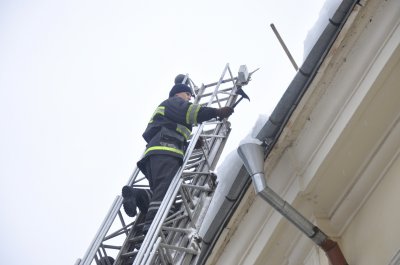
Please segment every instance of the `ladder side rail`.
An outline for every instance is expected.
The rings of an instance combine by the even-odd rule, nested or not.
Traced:
[[[144,264],[153,250],[155,242],[160,238],[158,235],[161,229],[162,224],[160,221],[166,218],[168,211],[162,211],[162,209],[171,208],[173,201],[172,199],[174,195],[176,196],[178,192],[179,182],[182,181],[179,177],[180,169],[175,176],[159,209],[154,219],[144,240],[137,256],[134,262],[135,265]],[[175,177],[178,176],[178,178]]]
[[[185,155],[183,163],[181,167],[178,171],[174,177],[164,198],[154,219],[151,225],[143,243],[136,258],[135,257],[134,265],[143,264],[142,259],[147,259],[150,254],[151,250],[150,246],[154,244],[158,235],[158,233],[161,228],[161,224],[162,223],[158,224],[160,220],[165,218],[168,215],[166,210],[168,204],[172,205],[172,201],[169,195],[175,190],[177,194],[178,190],[177,183],[178,183],[183,170],[189,159],[191,154],[193,150],[199,134],[201,133],[203,125],[202,124],[193,136]],[[166,216],[162,219],[162,215]]]
[[[234,102],[235,102],[237,97],[236,92],[237,88],[236,84],[237,78],[233,77],[229,64],[226,64],[222,75],[219,81],[215,83],[214,83],[203,87],[212,87],[213,85],[217,85],[216,86],[213,93],[212,94],[216,96],[219,92],[223,91],[225,93],[230,90],[230,94],[229,98],[223,100],[227,100],[227,102],[226,106],[232,106]],[[219,88],[222,83],[226,83],[227,82],[231,82],[233,83],[233,87],[225,89],[221,89],[221,91]],[[221,123],[216,125],[213,131],[214,131],[215,136],[219,134],[215,132],[219,132],[224,125],[225,124]],[[220,101],[218,100],[213,100],[213,97],[211,97],[208,103],[208,107],[214,103],[218,103],[219,106]],[[218,161],[211,160],[213,161],[213,162],[209,170],[213,170],[215,167]],[[211,150],[214,143],[219,140],[212,138],[209,150]],[[230,75],[230,79],[223,79],[226,73],[226,71],[228,71]],[[207,158],[206,158],[208,163],[209,159]],[[222,151],[221,149],[220,153],[221,155]]]
[[[221,101],[226,101],[228,106],[233,104],[229,102],[235,101],[237,95],[231,93],[236,88],[230,88],[220,89],[220,85],[224,83],[231,82],[235,83],[237,81],[237,77],[233,77],[228,64],[227,63],[218,82],[206,85],[203,85],[198,94],[199,98],[195,100],[206,99],[209,95],[208,107],[217,102],[219,107]],[[115,221],[117,213],[119,213],[122,205],[122,198],[117,196],[118,203],[114,202],[111,208],[105,218],[83,259],[79,259],[75,262],[80,265],[89,265],[93,260],[97,252],[100,248],[103,242],[111,238],[113,234],[105,238],[111,226]],[[139,174],[140,170],[136,167],[127,184],[131,186],[138,182],[145,179],[144,177],[138,180],[137,178]],[[192,140],[190,144],[193,145],[190,151],[190,147],[189,148],[190,152],[186,152],[186,156],[189,157],[194,148],[194,144],[192,142],[196,142],[203,129],[197,131]],[[219,100],[217,94],[222,93],[229,94],[227,91],[231,91],[230,97]],[[216,86],[212,93],[203,94],[206,88],[212,88],[215,84]],[[121,221],[123,228],[119,230],[127,231],[127,227],[122,219]],[[117,236],[123,234],[127,234],[125,240],[126,242],[130,234],[124,233],[113,233]],[[229,71],[230,79],[223,79],[227,71]],[[211,160],[213,165],[217,163],[213,160]],[[142,187],[146,187],[146,185],[136,185]],[[215,137],[211,141],[216,142]],[[232,94],[235,98],[235,99],[232,99]],[[220,125],[218,121],[216,125]],[[209,150],[213,150],[212,146]],[[121,219],[121,214],[119,214],[120,219]],[[133,228],[132,224],[131,231]]]
[[[189,145],[184,158],[183,164],[175,175],[160,206],[154,219],[150,227],[148,232],[136,258],[134,264],[136,265],[143,264],[142,260],[143,258],[147,259],[149,254],[151,250],[150,246],[154,244],[161,228],[162,223],[159,222],[165,219],[168,213],[169,208],[171,207],[173,202],[172,198],[175,198],[179,190],[178,183],[183,181],[181,178],[182,173],[190,157],[190,155],[193,151],[195,144],[195,142],[198,138],[204,125],[201,125],[199,130],[195,134],[192,139]]]
[[[223,138],[218,137],[214,138],[213,146],[211,147],[209,156],[211,156],[213,161],[211,165],[211,169],[214,170],[222,152],[226,143],[226,141],[229,135],[230,135],[231,129],[230,127],[226,127],[224,128],[220,128],[225,130],[225,137]],[[218,148],[212,148],[216,145],[219,145]]]
[[[96,254],[100,249],[101,246],[104,241],[110,239],[109,237],[106,237],[107,234],[114,222],[118,213],[119,213],[122,206],[122,196],[117,196],[113,202],[110,208],[103,221],[90,245],[83,258],[79,260],[79,265],[90,265],[94,259]],[[139,174],[140,170],[136,167],[129,180],[127,185],[134,183]],[[121,221],[122,225],[122,229],[127,229],[122,219]],[[116,235],[119,236],[119,234]]]
[[[204,155],[207,159],[207,164],[209,172],[210,171],[214,170],[227,139],[225,139],[229,136],[230,130],[230,125],[228,121],[222,122],[215,127],[214,131],[215,135],[208,135],[209,138],[212,138],[208,141],[205,141],[205,145],[207,145],[203,150],[206,154]],[[204,185],[204,183],[207,179],[207,176],[200,176],[193,179],[192,183],[195,185]],[[203,164],[201,171],[205,171]],[[220,145],[223,144],[221,149]],[[204,149],[207,149],[207,153]]]
[[[115,258],[115,260],[114,264],[124,264],[124,259],[129,257],[129,254],[135,252],[134,250],[130,248],[132,245],[130,241],[132,236],[134,236],[134,231],[136,227],[136,222],[140,219],[144,219],[143,214],[139,212],[136,217],[136,218],[131,224],[127,226],[123,226],[120,230],[122,229],[128,232],[125,232],[126,236],[123,241],[122,246],[121,244],[120,250]],[[148,185],[136,184],[134,183],[139,183],[140,181],[145,180],[144,176],[139,177],[140,169],[136,166],[133,173],[132,174],[126,185],[130,186],[141,187],[149,188]],[[119,215],[122,220],[122,224],[124,224],[122,216],[121,211],[119,211]],[[121,204],[120,209],[123,208]]]
[[[182,220],[182,222],[186,222],[185,221],[193,226],[193,222],[197,222],[196,221],[202,213],[200,208],[205,208],[200,206],[203,205],[204,199],[205,198],[201,199],[201,198],[195,206],[195,209],[193,209],[193,216],[188,219],[190,220]],[[210,159],[210,157],[208,157],[206,161],[203,162],[203,165],[199,165],[198,169],[199,168],[203,168],[199,171],[204,171],[204,167],[205,168],[211,169],[209,161],[213,161],[215,159]],[[225,142],[227,137],[229,134],[230,129],[224,129],[226,135],[221,138],[224,139],[224,143]],[[223,126],[227,127],[225,122],[223,123],[218,124],[220,127]],[[204,149],[203,148],[204,156],[207,157],[208,156]],[[206,197],[205,193],[201,193],[203,194],[200,196]],[[214,131],[218,131],[221,129],[214,129]],[[195,228],[196,227],[196,223],[194,223]],[[218,150],[221,147],[217,147]],[[188,213],[190,213],[189,210]]]
[[[135,260],[134,264],[139,264],[143,263],[141,259],[149,260],[147,259],[153,260],[153,258],[150,254],[156,252],[155,248],[151,250],[149,246],[151,246],[155,242],[162,225],[161,221],[165,219],[167,215],[169,209],[172,204],[172,198],[169,198],[169,196],[166,196],[163,201],[150,228],[145,240],[143,243],[138,255]],[[181,177],[182,172],[184,167],[189,159],[190,155],[193,151],[195,143],[203,130],[204,124],[202,124],[192,139],[186,152],[183,164],[181,168],[177,173],[174,178],[174,180]],[[223,73],[215,89],[212,96],[209,101],[208,105],[211,105],[213,101],[213,98],[217,96],[218,90],[223,80],[224,75],[229,68],[229,64],[227,64],[224,69]],[[168,194],[170,190],[175,190],[175,196],[179,190],[179,187],[175,186],[178,182],[177,180],[176,183],[171,183],[167,193]],[[147,241],[147,239],[149,236],[151,239]],[[143,249],[147,250],[145,254]],[[169,205],[168,209],[165,208]],[[179,182],[182,183],[182,181]]]
[[[218,144],[220,144],[221,140],[221,139],[225,139],[226,135],[221,135],[220,133],[222,129],[226,130],[227,124],[221,123],[216,126],[214,131],[218,131],[218,134],[212,135],[207,136],[211,138],[210,142],[206,141],[205,141],[208,146],[207,145],[208,152],[205,152],[208,154],[203,155],[206,157],[208,164],[208,170],[214,170],[215,166],[215,161],[214,163],[215,156],[211,155],[218,149]],[[195,185],[200,180],[195,180]],[[204,171],[204,166],[203,166],[201,171]],[[206,150],[205,151],[203,147],[203,152],[207,151]],[[210,164],[209,161],[213,161]],[[201,179],[205,177],[200,177],[200,179]]]
[[[101,225],[96,234],[89,248],[82,259],[81,260],[79,264],[82,265],[90,265],[101,245],[103,241],[103,240],[111,226],[113,222],[116,217],[119,210],[122,204],[122,198],[118,195],[114,200],[114,201]]]
[[[163,231],[168,231],[179,232],[177,233],[168,233],[168,241],[165,242],[165,244],[172,245],[179,245],[180,240],[186,235],[195,231],[196,227],[197,214],[196,207],[198,207],[198,201],[193,201],[192,197],[187,188],[186,184],[182,183],[180,189],[181,194],[183,194],[182,199],[182,204],[180,212],[183,218],[179,217],[171,220],[169,218],[164,222],[163,227]],[[209,192],[210,189],[206,190],[205,188],[204,192]],[[170,224],[172,226],[166,226]]]
[[[137,257],[134,264],[140,264],[144,255],[146,259],[150,251],[149,244],[152,245],[155,241],[161,228],[162,223],[160,223],[161,220],[165,220],[169,209],[172,205],[173,201],[172,199],[175,198],[179,190],[180,185],[176,185],[180,182],[182,183],[183,181],[180,176],[181,176],[184,169],[190,157],[188,154],[192,153],[195,145],[196,140],[201,131],[201,129],[196,132],[190,143],[187,151],[182,165],[174,177],[165,196],[155,217],[151,225]],[[143,249],[147,249],[147,253],[144,253]],[[199,126],[202,127],[203,125]]]
[[[136,181],[137,181],[139,180],[136,180],[136,177],[140,170],[137,167],[136,169],[137,173],[136,171],[133,178],[132,176],[130,180],[129,180],[127,185],[133,185],[135,180]],[[205,88],[203,86],[201,90],[199,90],[200,93],[199,94],[203,93]],[[126,249],[125,244],[129,244],[129,241],[128,243],[124,243],[121,249]],[[119,260],[121,255],[121,253],[119,253],[117,257],[117,260]],[[145,179],[144,177],[142,179],[138,179],[140,180],[138,181]],[[129,238],[129,235],[128,238],[127,237],[126,242]],[[139,187],[139,185],[135,185],[138,187]],[[133,227],[132,228],[133,230]]]
[[[210,170],[217,162],[229,135],[230,131],[230,127],[225,125],[228,123],[224,123],[220,126],[213,131],[218,131],[223,130],[225,135],[220,137],[222,139],[216,139],[212,145],[214,146],[215,142],[219,142],[217,148],[209,148],[210,153],[208,159],[202,164],[204,165],[199,165],[199,168],[206,167]],[[199,218],[204,215],[204,210],[205,212],[207,207],[208,209],[209,201],[207,206],[205,206],[207,194],[203,192],[199,195],[204,198],[200,198],[197,203],[192,215],[193,217],[185,221],[193,227],[193,221],[197,221],[194,226],[200,225],[203,219],[204,218]],[[193,255],[187,257],[190,255],[182,255],[181,257],[183,264],[189,264],[190,260],[191,260]],[[234,94],[232,95],[235,96],[230,98],[230,105],[234,103],[236,99],[236,95]],[[210,167],[209,161],[213,161],[213,166]],[[194,254],[189,251],[185,251],[186,254]],[[204,156],[208,156],[203,148]],[[204,169],[196,169],[199,171],[204,171]],[[183,246],[177,249],[185,249]],[[194,187],[198,187],[195,184]],[[181,220],[183,222],[186,220]]]
[[[227,64],[224,69],[223,73],[220,78],[219,82],[215,83],[216,85],[214,91],[211,95],[210,99],[208,103],[208,106],[212,105],[215,101],[213,101],[213,97],[217,95],[219,91],[220,86],[224,80],[223,78],[227,70],[231,74],[231,78],[227,81],[237,80],[232,77],[232,75],[229,66],[229,64]],[[209,160],[210,162],[207,152],[204,151],[204,148],[203,150],[205,161],[202,162],[207,164],[208,170],[208,171],[211,170]],[[205,126],[203,125],[208,123],[206,122],[201,125],[201,126],[196,135],[198,137],[194,137],[194,142],[196,142],[196,140],[199,136],[199,132],[200,132],[200,136],[203,131],[204,131],[203,127]],[[218,122],[220,123],[217,123],[216,127],[222,127],[226,125],[226,124],[222,122]],[[215,129],[214,127],[214,131],[218,131],[221,129]],[[226,92],[228,90],[226,89],[222,89]],[[231,99],[230,102],[234,101],[235,100]],[[232,91],[230,94],[232,98],[232,93]],[[200,167],[204,168],[204,165]],[[199,171],[204,171],[204,169],[203,169]],[[190,214],[190,212],[187,213]]]
[[[147,262],[146,265],[151,265],[151,264],[153,261],[156,253],[155,252],[157,251],[159,244],[160,246],[161,241],[161,237],[158,237],[157,241],[155,242],[155,246],[153,250],[151,252],[150,258]]]
[[[205,192],[201,192],[198,198],[194,208],[191,212],[191,219],[184,219],[179,223],[179,227],[182,227],[181,230],[184,230],[186,226],[186,231],[190,229],[193,233],[193,230],[197,231],[201,224],[209,204],[210,204],[209,193],[212,189],[204,189]],[[188,264],[193,257],[193,255],[197,255],[198,251],[191,251],[189,246],[193,244],[190,237],[189,239],[187,231],[185,235],[181,235],[181,239],[175,247],[181,251],[180,253],[176,253],[175,261],[174,264]],[[174,248],[172,243],[168,244],[163,245],[169,245],[173,250]],[[188,228],[192,226],[194,228]],[[193,187],[198,187],[197,185]],[[177,263],[178,259],[180,261]],[[202,165],[205,166],[209,165]]]
[[[230,132],[230,130],[229,129],[226,133],[226,138],[222,139],[217,139],[220,141],[219,146],[210,150],[209,157],[212,162],[210,166],[211,166],[210,170],[213,170],[218,161],[223,150],[225,144],[229,136]],[[200,188],[193,189],[191,193],[193,195],[198,193],[195,191],[198,191],[202,189],[207,189],[203,186],[206,184],[207,178],[210,176],[201,176],[194,185]]]
[[[138,213],[137,217],[136,218],[132,223],[127,236],[124,241],[115,259],[115,261],[113,265],[118,265],[125,264],[125,259],[129,259],[129,255],[130,257],[135,251],[136,250],[132,249],[131,240],[136,242],[137,238],[130,238],[134,235],[137,222],[139,222],[144,219],[144,215],[142,213]]]
[[[210,160],[213,161],[211,165],[210,164],[210,168],[212,171],[215,167],[223,150],[224,144],[225,146],[226,141],[219,141],[221,140],[216,138],[221,137],[219,132],[223,129],[225,128],[225,129],[230,131],[231,129],[226,127],[225,124],[220,124],[214,128],[214,131],[215,137],[212,137],[209,149],[211,153],[213,150],[217,153]],[[227,106],[232,106],[236,100],[237,98],[236,92],[237,88],[237,86],[235,82],[237,81],[237,78],[232,77],[232,73],[229,67],[228,70],[231,76],[231,79],[230,79],[233,83],[232,91],[227,103]],[[213,149],[213,147],[216,142],[222,142],[223,144],[222,148]],[[229,136],[229,131],[228,134]]]
[[[187,154],[192,152],[194,148],[195,144],[195,140],[198,138],[198,134],[200,134],[200,130],[198,130],[195,135],[193,139],[190,143],[187,151],[182,165],[177,172],[174,177],[160,206],[154,219],[144,240],[137,256],[135,260],[134,264],[143,264],[142,259],[147,258],[151,250],[150,246],[154,245],[154,242],[156,242],[159,231],[160,233],[162,223],[160,221],[165,219],[168,213],[168,211],[171,207],[173,203],[172,198],[176,197],[178,193],[180,185],[177,184],[183,181],[180,177],[182,174],[184,168],[190,157]]]
[[[211,105],[213,102],[214,98],[217,98],[217,96],[219,88],[223,81],[223,76],[224,78],[225,74],[229,67],[229,63],[228,65],[227,63],[220,78],[214,90],[213,94],[210,98],[209,102],[208,102],[207,106],[211,106]],[[220,107],[220,104],[217,105]]]
[[[166,238],[163,238],[163,245],[168,247],[164,247],[160,252],[165,251],[168,253],[172,250],[180,250],[180,252],[174,251],[174,256],[172,264],[175,264],[176,259],[179,254],[183,254],[182,251],[186,253],[193,253],[188,247],[191,239],[189,235],[196,231],[195,226],[195,215],[194,217],[195,212],[190,209],[191,207],[186,202],[186,196],[184,196],[183,201],[184,205],[182,206],[186,212],[182,219],[179,217],[173,220],[173,227],[167,226],[162,226],[163,231],[171,231]],[[168,221],[163,224],[164,225],[171,222]],[[161,236],[163,235],[161,232]]]
[[[137,179],[138,175],[139,177],[140,169],[136,166],[133,173],[130,178],[126,185],[132,186],[134,183],[143,179],[144,179],[144,177],[138,180]]]
[[[194,218],[190,216],[190,210],[187,210],[188,216],[189,214],[189,219],[191,220],[188,220],[192,223],[196,220],[192,219]],[[190,207],[186,207],[187,209]],[[204,170],[203,169],[203,171],[204,171]],[[184,200],[184,202],[185,202],[185,201]]]

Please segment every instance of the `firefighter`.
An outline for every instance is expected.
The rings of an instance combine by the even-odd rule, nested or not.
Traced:
[[[149,182],[150,190],[139,190],[125,185],[122,194],[124,198],[123,203],[125,211],[131,216],[136,214],[136,205],[132,202],[135,202],[141,211],[146,213],[143,231],[146,233],[157,212],[173,178],[183,162],[183,158],[187,147],[189,138],[193,127],[203,122],[216,118],[228,118],[233,112],[233,108],[229,107],[215,108],[201,106],[190,102],[192,96],[194,96],[192,90],[188,85],[190,81],[185,75],[178,75],[175,79],[175,84],[169,92],[169,97],[157,107],[152,116],[143,135],[143,137],[147,143],[143,158],[137,162],[138,167],[143,173]]]

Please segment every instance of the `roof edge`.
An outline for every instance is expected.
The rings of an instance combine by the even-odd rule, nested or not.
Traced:
[[[358,4],[359,0],[343,0],[337,9],[324,30],[313,47],[291,82],[267,121],[255,137],[265,144],[264,159],[268,156],[281,134],[287,123],[302,97],[307,90],[314,78],[319,68],[326,57],[336,39],[354,8]],[[240,175],[241,180],[234,184],[238,184],[242,187],[239,193],[237,185],[233,186],[227,196],[231,200],[225,200],[220,208],[229,207],[229,212],[224,216],[217,216],[207,231],[205,237],[210,239],[207,243],[203,245],[199,259],[196,264],[201,265],[205,264],[223,230],[222,227],[225,227],[230,220],[244,195],[251,184],[251,180],[248,174],[243,178],[243,174],[237,174],[236,179]],[[234,202],[229,194],[234,193],[237,195]],[[244,165],[239,172],[243,171]]]

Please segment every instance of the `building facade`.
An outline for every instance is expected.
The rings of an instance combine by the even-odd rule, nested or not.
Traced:
[[[400,264],[400,75],[400,0],[367,0],[360,1],[352,9],[343,26],[323,58],[307,87],[265,158],[264,169],[267,185],[331,238],[338,243],[348,263],[352,265],[389,265]],[[204,264],[211,265],[240,264],[244,265],[328,265],[329,261],[324,252],[290,222],[258,196],[251,185],[240,201],[209,254]]]

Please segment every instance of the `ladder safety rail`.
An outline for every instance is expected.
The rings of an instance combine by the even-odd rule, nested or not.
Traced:
[[[184,157],[182,165],[172,180],[156,215],[145,237],[141,231],[145,215],[139,211],[135,217],[127,217],[122,208],[122,196],[117,196],[84,257],[76,261],[75,265],[116,265],[171,264],[194,265],[201,248],[201,239],[198,235],[198,231],[210,202],[215,189],[217,176],[212,172],[215,168],[231,130],[228,119],[219,120],[215,119],[201,124],[194,130]],[[227,63],[218,82],[193,88],[197,95],[193,103],[205,106],[219,108],[223,106],[233,106],[237,98],[236,91],[248,83],[250,77],[245,66],[240,67],[238,77],[234,77]],[[126,184],[135,188],[148,188],[147,180],[137,167]],[[203,140],[203,146],[198,149],[194,148],[200,136]],[[229,85],[224,89],[222,85]],[[247,78],[243,81],[243,75]]]

